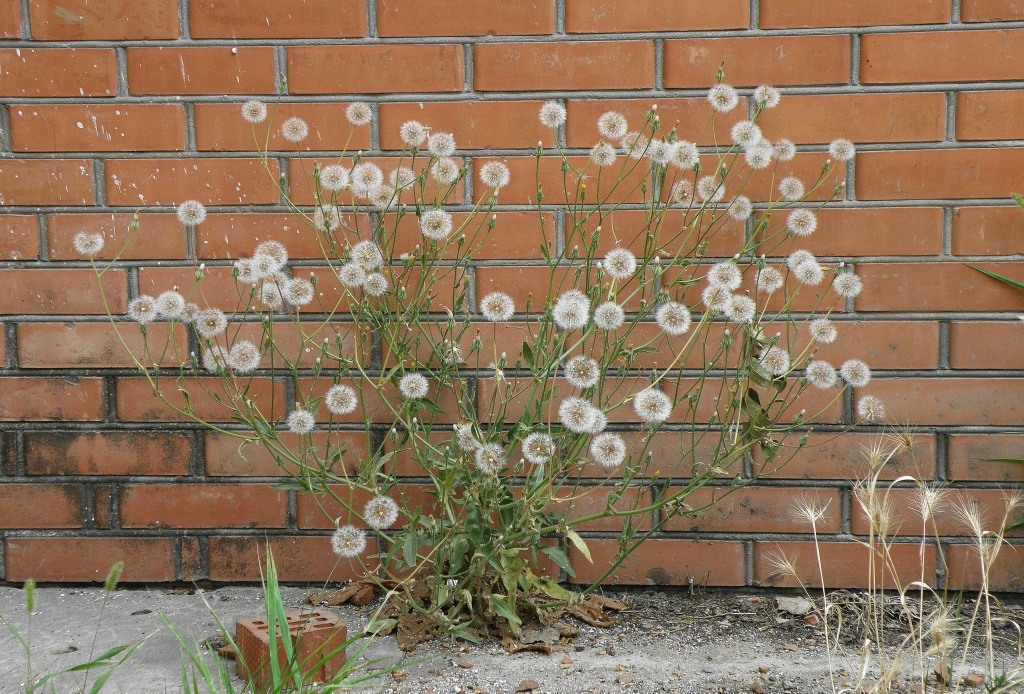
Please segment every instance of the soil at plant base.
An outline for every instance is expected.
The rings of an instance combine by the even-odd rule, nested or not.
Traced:
[[[420,644],[409,654],[400,651],[395,636],[374,638],[356,662],[394,665],[398,670],[352,691],[431,694],[536,692],[555,694],[689,692],[791,692],[809,694],[833,691],[823,625],[809,603],[792,593],[717,591],[696,592],[642,589],[605,592],[606,596],[626,603],[628,609],[613,614],[616,624],[602,629],[566,616],[557,630],[527,629],[519,643],[542,650],[510,653],[497,641],[479,645],[435,640]],[[0,588],[0,614],[31,640],[34,673],[70,667],[114,645],[146,638],[146,643],[132,659],[119,668],[104,691],[150,694],[181,691],[181,653],[161,617],[161,613],[189,638],[201,641],[217,636],[218,626],[207,605],[227,624],[262,613],[262,595],[258,587],[235,587],[212,590],[120,590],[110,595],[97,628],[103,593],[99,588],[40,588],[31,626],[24,613],[23,594],[16,588]],[[844,604],[846,638],[832,650],[835,689],[854,684],[860,674],[859,639],[855,638],[859,597],[856,593],[838,593],[832,598]],[[1024,624],[1024,606],[1006,601],[999,607],[997,668],[1011,670],[1018,661],[1016,623]],[[26,661],[13,637],[0,638],[0,692],[21,691]],[[343,605],[329,608],[347,621],[351,633],[366,624],[378,610],[379,600],[362,606]],[[973,649],[967,663],[953,662],[950,673],[939,673],[954,682],[985,669],[981,652]],[[284,588],[285,606],[309,609],[310,588]],[[55,680],[55,692],[72,692],[81,686],[83,675]],[[913,682],[903,679],[894,691],[914,691]],[[218,657],[212,648],[203,652],[210,663]]]

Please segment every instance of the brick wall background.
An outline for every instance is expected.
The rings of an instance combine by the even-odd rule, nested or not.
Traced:
[[[349,145],[383,157],[400,147],[396,126],[410,117],[451,130],[468,160],[483,149],[507,158],[517,180],[505,195],[489,264],[474,274],[478,289],[518,276],[536,242],[533,217],[521,210],[532,188],[531,146],[550,137],[535,118],[546,99],[569,100],[563,145],[584,154],[594,142],[594,117],[611,105],[637,120],[655,102],[664,124],[679,119],[683,136],[709,113],[701,96],[724,61],[728,81],[748,95],[760,83],[782,88],[782,105],[764,115],[763,126],[818,154],[838,135],[858,143],[845,199],[823,214],[810,250],[825,257],[853,260],[866,288],[837,318],[877,373],[867,392],[883,397],[892,416],[917,427],[921,473],[976,493],[994,523],[1002,509],[1002,488],[1021,479],[1021,468],[980,459],[1024,454],[1024,355],[1023,296],[963,266],[967,260],[1023,280],[1024,212],[1009,204],[1009,193],[1024,190],[1024,6],[1020,0],[520,0],[508,3],[475,0],[0,0],[0,325],[0,529],[4,580],[101,581],[111,563],[124,557],[127,581],[256,580],[258,544],[269,537],[285,580],[322,579],[334,566],[322,520],[295,493],[270,489],[274,463],[257,455],[243,463],[229,440],[168,419],[113,338],[92,273],[70,246],[75,232],[103,230],[108,251],[117,248],[137,207],[146,207],[140,237],[103,282],[115,313],[138,293],[187,283],[197,261],[227,276],[230,259],[251,253],[257,238],[283,239],[300,265],[316,265],[318,246],[303,238],[255,156],[237,107],[249,97],[271,97],[286,78],[279,118],[300,114],[313,128],[300,154],[271,139],[273,172],[295,180],[318,157],[343,147],[345,108],[353,99],[372,102],[378,121]],[[866,528],[851,495],[851,480],[863,472],[860,447],[873,436],[862,432],[829,437],[758,488],[738,493],[702,519],[676,522],[616,575],[621,583],[657,581],[750,585],[768,578],[768,553],[781,548],[810,558],[809,536],[786,512],[801,491],[828,500],[826,580],[835,586],[861,584],[855,537]],[[946,552],[952,587],[976,582],[965,532],[948,517],[940,524],[948,539],[929,553]],[[182,232],[172,205],[190,197],[210,205],[211,217],[193,236]],[[1014,589],[1024,554],[1005,551],[994,583]],[[591,531],[595,560],[614,552],[614,528]],[[288,384],[262,379],[263,397],[285,397]],[[793,161],[796,173],[819,166],[821,154]],[[917,565],[917,546],[905,546],[907,565]],[[918,472],[908,459],[890,473]]]

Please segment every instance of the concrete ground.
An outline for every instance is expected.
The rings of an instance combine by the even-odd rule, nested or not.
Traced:
[[[421,645],[409,658],[398,649],[394,636],[373,639],[361,657],[362,664],[376,659],[397,668],[396,677],[386,676],[348,691],[405,694],[506,694],[520,691],[541,694],[676,694],[737,692],[814,694],[847,688],[860,670],[855,641],[833,653],[835,679],[831,680],[822,627],[786,610],[776,595],[729,592],[691,595],[646,589],[615,594],[631,606],[609,630],[576,622],[578,635],[553,642],[554,652],[508,654],[496,643],[476,645],[439,640]],[[106,596],[100,588],[48,587],[37,590],[36,609],[30,621],[25,612],[23,590],[0,587],[0,614],[32,643],[32,671],[37,675],[71,667],[114,646],[146,640],[136,654],[113,674],[103,692],[162,694],[182,691],[182,652],[161,614],[189,639],[202,641],[220,633],[211,609],[233,631],[236,620],[264,614],[262,593],[258,587],[229,587],[188,593],[164,588],[120,590]],[[26,672],[24,653],[10,633],[0,633],[0,694],[23,692]],[[351,632],[368,623],[378,602],[367,606],[327,608],[345,620]],[[81,691],[84,674],[63,675],[42,691],[64,694]],[[307,607],[308,588],[282,588],[286,608]],[[983,666],[976,654],[952,673],[955,681]],[[1012,643],[1000,662],[1009,671],[1021,662]],[[231,688],[214,688],[215,693],[247,691],[236,677]],[[907,672],[898,691],[912,691],[914,674]],[[208,663],[218,657],[204,650]],[[1003,629],[1004,635],[1016,635],[1015,629]],[[235,663],[226,661],[233,676]]]

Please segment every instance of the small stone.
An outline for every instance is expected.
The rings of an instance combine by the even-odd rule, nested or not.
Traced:
[[[750,604],[754,605],[758,605],[762,604],[763,600],[760,596],[753,596],[749,598],[749,600]]]
[[[801,597],[785,597],[781,596],[776,598],[778,610],[794,615],[799,616],[806,615],[812,611],[814,606],[808,599]]]
[[[961,683],[966,686],[974,688],[979,688],[983,686],[985,677],[978,673],[971,673],[962,678]]]
[[[633,678],[631,674],[624,672],[618,676],[617,680],[619,684],[628,684],[633,682]]]
[[[754,694],[765,694],[765,691],[763,687],[760,682],[756,682],[751,683],[749,689]]]
[[[785,643],[781,645],[781,649],[792,652],[799,650],[799,645],[792,643]]]
[[[456,663],[459,668],[466,669],[471,669],[475,666],[473,663],[466,661],[459,661]]]
[[[951,672],[949,666],[944,662],[940,662],[933,668],[933,673],[939,683],[945,685],[949,683],[951,679]]]
[[[562,665],[569,665],[573,663],[574,662],[572,658],[568,656],[564,656],[561,660]]]
[[[517,686],[515,690],[517,692],[530,692],[536,690],[541,686],[537,680],[528,679],[520,682]]]
[[[810,626],[814,627],[820,625],[820,620],[817,615],[812,613],[804,616],[803,620],[804,624]]]
[[[759,665],[758,670],[759,673],[764,674],[768,673],[771,669],[771,665],[761,664],[763,665]]]

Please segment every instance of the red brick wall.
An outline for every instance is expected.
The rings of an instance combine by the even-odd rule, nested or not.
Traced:
[[[782,88],[782,105],[764,116],[764,127],[794,139],[802,151],[821,152],[832,137],[845,136],[859,144],[846,199],[822,215],[814,252],[854,262],[866,288],[839,316],[878,374],[867,391],[884,399],[893,418],[918,427],[918,460],[894,470],[976,491],[994,523],[1002,504],[1001,486],[1021,480],[1021,468],[980,459],[1024,454],[1024,404],[1023,293],[1007,289],[963,266],[968,260],[1024,280],[1024,212],[1008,204],[1009,193],[1024,190],[1024,3],[1014,0],[674,0],[457,0],[136,0],[129,2],[6,0],[0,4],[0,294],[0,530],[5,580],[100,581],[111,563],[123,557],[125,581],[255,580],[255,548],[269,536],[286,580],[323,579],[334,566],[321,520],[305,512],[305,501],[267,485],[277,469],[257,454],[241,462],[232,443],[167,417],[113,338],[93,275],[70,246],[78,230],[124,234],[136,207],[146,207],[140,238],[103,281],[111,310],[121,313],[131,298],[148,287],[188,281],[195,261],[226,275],[229,259],[251,252],[255,232],[285,225],[281,197],[256,160],[237,108],[247,98],[271,96],[286,77],[282,110],[310,121],[309,156],[341,148],[344,107],[355,98],[373,103],[379,123],[349,145],[373,156],[394,154],[397,124],[410,117],[452,128],[467,158],[487,148],[526,162],[532,145],[551,136],[536,123],[536,107],[548,98],[570,101],[565,146],[589,149],[600,98],[633,115],[658,102],[662,115],[697,124],[703,90],[724,61],[728,82],[745,90],[766,83]],[[720,585],[750,585],[769,579],[769,555],[781,548],[810,560],[809,537],[787,514],[790,501],[802,492],[830,502],[824,529],[828,583],[860,584],[855,536],[865,530],[848,481],[864,473],[859,449],[870,433],[830,435],[826,426],[811,447],[777,477],[733,496],[702,519],[675,521],[615,576],[624,583],[705,581]],[[944,521],[950,586],[976,581],[964,529]],[[195,196],[210,205],[211,218],[189,239],[171,214],[173,204]],[[526,233],[495,245],[492,256],[511,265],[530,260],[533,237]],[[272,173],[295,178],[312,163],[273,140]],[[1015,588],[1022,555],[1006,551],[996,580],[1000,588]],[[614,531],[593,530],[593,554],[598,559],[614,553]],[[291,238],[293,255],[315,259],[316,247]],[[263,380],[261,397],[283,397],[282,384]],[[917,565],[917,548],[908,544],[898,560]],[[498,268],[476,274],[479,283],[511,271]],[[513,212],[504,212],[505,226],[527,224]],[[938,546],[930,548],[929,579],[934,576]]]

